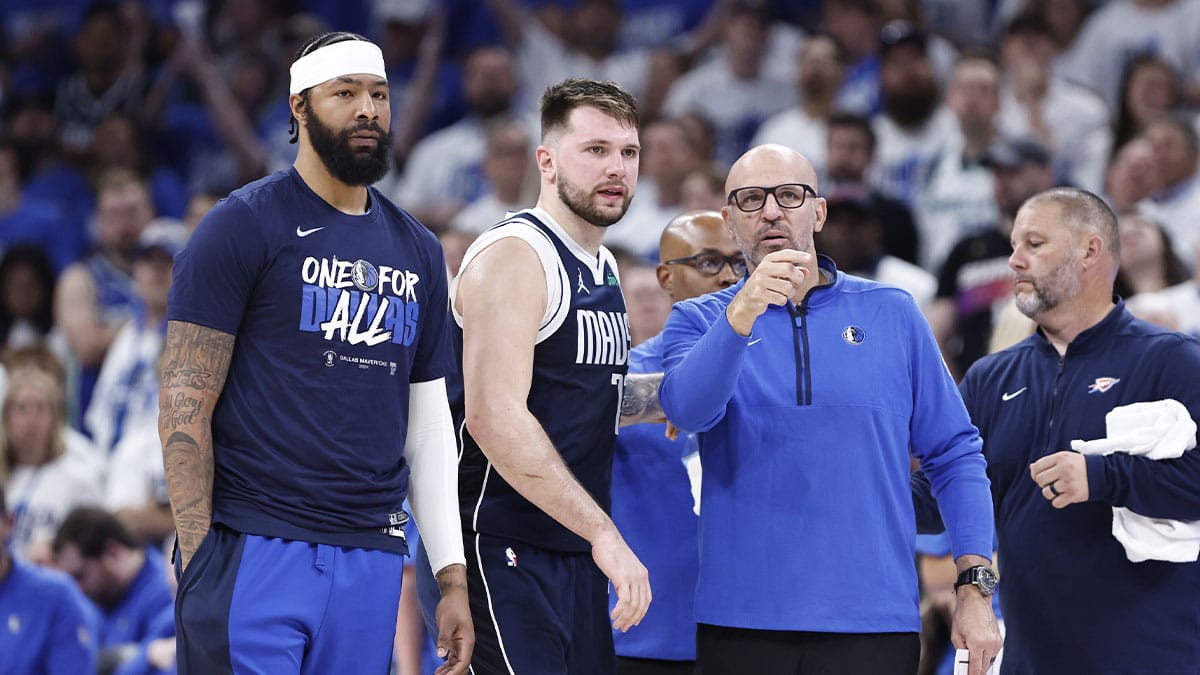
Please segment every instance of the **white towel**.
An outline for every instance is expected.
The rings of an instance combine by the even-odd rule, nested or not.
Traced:
[[[1154,460],[1176,458],[1195,447],[1197,424],[1192,420],[1186,407],[1175,399],[1166,399],[1160,401],[1140,402],[1114,408],[1106,414],[1106,438],[1088,441],[1076,440],[1071,441],[1071,448],[1086,455],[1102,454],[1107,455],[1117,452],[1146,456]]]
[[[1105,415],[1107,438],[1088,441],[1072,440],[1071,448],[1086,455],[1106,455],[1118,452],[1145,456],[1154,460],[1176,458],[1196,446],[1197,425],[1183,405],[1173,398],[1159,401],[1141,402],[1115,408]],[[1124,507],[1114,507],[1112,534],[1124,546],[1129,561],[1160,560],[1174,562],[1193,562],[1200,558],[1200,521],[1189,522],[1151,518],[1135,513]]]

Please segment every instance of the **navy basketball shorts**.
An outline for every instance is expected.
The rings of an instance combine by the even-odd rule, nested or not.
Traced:
[[[179,675],[206,675],[219,673],[260,674],[356,673],[385,675],[390,667],[404,559],[399,553],[327,545],[242,534],[215,523],[180,577],[176,603],[177,657]]]
[[[476,636],[471,672],[477,675],[614,675],[615,657],[607,602],[608,582],[588,553],[569,553],[548,550],[517,541],[464,531],[470,601]]]

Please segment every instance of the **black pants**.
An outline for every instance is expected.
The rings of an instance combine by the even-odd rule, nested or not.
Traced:
[[[695,661],[675,661],[654,659],[622,657],[618,656],[617,661],[617,675],[695,675]]]
[[[768,673],[775,675],[912,675],[916,673],[920,652],[918,633],[853,634],[742,629],[699,624],[697,634],[697,675],[741,675],[747,673]]]

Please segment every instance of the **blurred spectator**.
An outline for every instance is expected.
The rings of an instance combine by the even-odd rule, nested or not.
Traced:
[[[822,27],[836,43],[844,56],[846,67],[844,78],[836,97],[837,107],[842,110],[869,116],[879,111],[879,33],[885,22],[876,0],[822,0]]]
[[[1200,227],[1196,218],[1200,211],[1200,174],[1198,170],[1200,155],[1200,141],[1191,115],[1177,113],[1152,121],[1142,135],[1151,143],[1162,183],[1158,192],[1151,196],[1153,214],[1170,236],[1180,257],[1190,261],[1196,247],[1200,245]]]
[[[149,157],[149,152],[153,145],[143,132],[134,117],[124,112],[116,111],[106,116],[97,126],[95,137],[90,149],[90,170],[98,175],[111,168],[125,169],[145,178],[150,188],[157,213],[174,218],[182,217],[186,206],[186,189],[182,177],[172,168],[153,165]]]
[[[1117,110],[1120,94],[1118,87],[1122,75],[1133,58],[1143,53],[1152,53],[1181,70],[1194,59],[1200,47],[1200,4],[1190,0],[1111,0],[1089,16],[1061,64],[1062,75],[1097,92],[1112,110]]]
[[[96,669],[95,618],[86,600],[75,585],[63,575],[15,558],[10,554],[7,543],[12,530],[13,519],[6,506],[4,486],[0,483],[0,616],[5,618],[6,630],[0,630],[0,653],[4,656],[5,672],[20,674],[94,673]]]
[[[67,400],[79,414],[86,410],[105,354],[124,321],[133,315],[138,303],[130,277],[132,256],[142,231],[155,215],[148,188],[141,179],[124,170],[111,170],[100,177],[95,218],[97,248],[91,255],[67,268],[60,277],[55,298],[56,323],[64,330],[75,367],[79,373],[77,387]]]
[[[952,374],[959,379],[972,363],[987,353],[995,316],[1012,296],[1012,272],[1007,264],[1012,251],[1010,237],[1016,212],[1026,199],[1053,186],[1049,150],[1035,138],[1001,139],[989,152],[985,161],[993,171],[994,195],[999,216],[993,228],[966,237],[955,244],[938,274],[938,286],[935,299],[927,312],[927,317]]]
[[[1001,134],[1008,137],[1035,136],[1052,149],[1054,173],[1064,182],[1093,191],[1099,191],[1111,144],[1108,110],[1103,100],[1087,88],[1066,80],[1054,72],[1056,45],[1053,30],[1036,12],[1026,12],[1015,18],[1005,31],[1000,47],[1000,57],[1006,77],[1002,86],[999,125]]]
[[[917,262],[919,238],[915,224],[908,206],[872,187],[866,182],[866,176],[873,162],[876,142],[875,132],[867,118],[855,114],[839,113],[829,119],[826,151],[828,180],[824,183],[823,192],[831,192],[841,188],[856,190],[865,188],[873,211],[883,227],[883,244],[885,252],[911,263]]]
[[[141,310],[120,328],[105,356],[84,422],[97,449],[108,456],[126,432],[144,428],[157,428],[159,385],[157,366],[166,329],[167,296],[171,285],[174,256],[182,250],[188,234],[181,224],[171,219],[158,219],[146,227],[132,256],[133,287]]]
[[[441,58],[446,36],[446,17],[443,10],[434,11],[432,0],[373,0],[371,4],[376,24],[380,27],[379,45],[383,53],[388,82],[390,106],[394,112],[393,131],[395,138],[393,149],[396,166],[403,167],[412,149],[422,136],[451,124],[463,115],[465,106],[461,96],[462,83],[459,69]]]
[[[846,69],[845,78],[835,100],[838,109],[870,116],[881,111],[881,44],[878,38],[883,27],[890,22],[898,21],[910,25],[924,25],[917,2],[888,2],[884,0],[825,0],[822,4],[823,19],[822,28],[837,42],[845,57]],[[956,57],[956,51],[948,41],[936,35],[925,34],[926,47],[938,80],[944,80],[948,75]]]
[[[687,112],[674,118],[686,131],[689,143],[697,156],[703,161],[723,169],[727,169],[728,165],[719,161],[716,157],[717,131],[711,120],[696,112]]]
[[[61,357],[66,355],[67,346],[62,333],[54,323],[54,271],[42,248],[33,245],[20,244],[7,248],[0,259],[0,348],[11,349],[32,346],[44,346]]]
[[[281,40],[281,18],[279,10],[284,6],[274,0],[208,0],[210,36],[214,52],[221,61],[238,59],[247,54],[263,53],[268,54],[275,52]]]
[[[0,249],[20,243],[35,245],[53,260],[56,270],[60,270],[78,258],[82,251],[82,238],[79,232],[70,232],[70,225],[61,217],[61,213],[55,204],[30,195],[23,187],[20,172],[18,148],[10,141],[0,139]]]
[[[921,23],[932,32],[945,37],[956,45],[970,45],[978,49],[993,50],[1004,27],[1027,0],[879,0],[885,5],[918,6],[921,11]]]
[[[1119,90],[1120,96],[1113,126],[1113,152],[1137,136],[1145,132],[1151,122],[1170,113],[1179,107],[1183,101],[1182,84],[1176,69],[1157,55],[1146,53],[1134,57],[1128,64],[1122,77]]]
[[[115,515],[139,543],[159,547],[172,536],[175,528],[166,486],[161,444],[157,430],[157,418],[149,424],[130,429],[115,446],[109,459],[103,504],[105,508]]]
[[[522,85],[522,92],[528,100],[522,109],[533,110],[537,99],[548,86],[570,77],[578,77],[616,81],[639,100],[645,94],[650,54],[645,48],[619,49],[619,35],[622,24],[622,8],[618,0],[581,0],[566,9],[565,26],[566,35],[561,37],[547,27],[536,13],[527,11],[519,0],[487,0],[486,4],[497,18],[507,45],[513,50]]]
[[[635,347],[661,332],[671,308],[671,299],[659,285],[658,276],[655,266],[644,262],[621,268],[621,286],[627,307],[631,348]]]
[[[843,189],[826,194],[827,211],[825,225],[815,236],[816,249],[832,258],[839,270],[901,288],[910,293],[923,310],[932,302],[937,283],[933,275],[921,268],[886,253],[883,248],[883,228],[865,190]]]
[[[147,38],[141,23],[128,21],[123,7],[115,3],[95,2],[87,8],[78,32],[74,37],[73,48],[79,70],[60,82],[56,97],[56,115],[59,121],[62,142],[68,152],[82,154],[92,144],[95,129],[106,116],[115,111],[138,114],[145,86],[141,53]]]
[[[985,154],[997,137],[997,115],[999,111],[999,68],[989,57],[978,54],[964,55],[956,65],[946,92],[946,105],[957,121],[958,133],[944,140],[941,148],[931,161],[930,171],[916,201],[916,213],[920,236],[920,265],[926,269],[938,269],[952,246],[961,239],[991,227],[997,219],[991,171],[983,162]]]
[[[10,369],[7,388],[0,413],[3,429],[0,439],[0,477],[9,496],[9,508],[14,521],[9,543],[11,552],[17,557],[40,563],[49,562],[51,542],[59,526],[74,506],[100,503],[103,478],[93,460],[94,452],[80,435],[67,433],[62,385],[46,372],[30,366]]]
[[[1054,39],[1055,47],[1057,54],[1055,68],[1056,74],[1064,75],[1064,64],[1072,58],[1071,52],[1076,39],[1089,16],[1099,3],[1088,0],[1043,0],[1037,1],[1021,0],[1025,10],[1039,17],[1050,29]]]
[[[1117,150],[1105,174],[1104,193],[1109,204],[1116,213],[1123,213],[1134,209],[1139,203],[1155,194],[1161,189],[1162,181],[1160,167],[1156,158],[1154,148],[1150,141],[1140,136],[1128,141]]]
[[[712,124],[716,133],[715,159],[727,165],[733,162],[748,146],[759,126],[768,118],[794,105],[796,101],[795,89],[788,78],[782,78],[770,71],[764,62],[771,20],[761,6],[748,2],[735,2],[723,26],[722,41],[723,49],[717,57],[687,73],[674,83],[663,106],[664,113],[674,117],[690,112],[698,114]]]
[[[1135,212],[1119,215],[1118,224],[1120,240],[1120,265],[1113,291],[1124,299],[1139,294],[1156,292],[1189,280],[1188,271],[1182,260],[1176,255],[1167,232],[1149,216]]]
[[[100,667],[105,673],[135,655],[138,645],[149,635],[161,613],[173,605],[174,596],[168,585],[163,557],[156,549],[141,546],[113,515],[99,508],[80,507],[70,511],[55,535],[53,543],[53,565],[74,578],[82,591],[99,608],[100,616],[97,645],[100,650]]]
[[[464,68],[464,95],[471,112],[460,121],[425,137],[414,147],[396,189],[390,196],[397,204],[434,230],[445,227],[453,216],[465,206],[484,194],[484,179],[482,165],[485,152],[487,131],[490,127],[512,118],[518,83],[509,52],[501,47],[481,47],[468,55]]]
[[[7,137],[13,144],[17,152],[19,174],[27,197],[55,205],[63,222],[62,239],[55,242],[53,249],[61,251],[62,263],[59,269],[76,260],[85,251],[87,240],[87,221],[94,209],[95,200],[92,188],[84,173],[65,161],[60,150],[58,127],[53,104],[48,97],[29,96],[17,99],[5,106],[4,124]]]
[[[534,151],[535,147],[525,123],[515,120],[507,120],[497,124],[488,131],[483,166],[484,177],[487,185],[487,191],[456,214],[450,221],[451,228],[475,235],[500,222],[508,212],[523,209],[534,202],[536,186],[533,181]]]
[[[228,75],[223,73],[216,56],[200,41],[186,38],[179,43],[161,69],[146,99],[144,116],[153,130],[172,150],[166,156],[177,156],[176,164],[188,173],[191,192],[201,188],[200,182],[233,185],[262,176],[273,164],[285,163],[294,157],[295,148],[289,145],[285,157],[272,157],[264,140],[273,133],[279,137],[291,113],[279,105],[281,97],[276,95],[275,66],[266,52],[240,52],[227,60]],[[176,86],[185,83],[193,87],[199,100],[194,101],[175,95]]]
[[[1037,329],[1037,324],[1027,316],[1019,311],[1014,301],[1010,298],[999,311],[994,313],[992,333],[988,345],[988,353],[992,354],[1001,351],[1018,343],[1031,335]]]
[[[799,104],[766,120],[755,135],[751,145],[775,143],[790,147],[804,154],[812,164],[819,177],[825,176],[826,164],[827,122],[833,111],[834,98],[842,82],[845,67],[835,41],[827,36],[817,35],[806,40],[799,53],[798,80]]]
[[[911,23],[891,22],[880,33],[880,90],[882,98],[882,111],[871,120],[878,140],[870,182],[883,192],[912,206],[922,187],[933,157],[942,143],[957,134],[957,124],[952,113],[941,105],[941,94],[927,49],[928,41],[925,33]]]
[[[683,182],[690,173],[701,166],[701,161],[688,142],[686,129],[676,121],[669,118],[661,118],[644,125],[640,135],[642,149],[640,170],[635,199],[624,217],[605,234],[605,245],[622,247],[641,257],[652,259],[657,255],[659,238],[666,224],[683,211]]]
[[[701,210],[720,210],[725,204],[726,196],[724,192],[725,172],[717,170],[712,164],[708,163],[690,172],[685,178],[680,188],[682,212],[687,212]]]
[[[1137,295],[1130,299],[1131,311],[1137,315],[1173,330],[1178,330],[1194,337],[1200,339],[1200,250],[1198,248],[1192,261],[1193,273],[1190,279],[1155,293]]]
[[[474,240],[476,235],[469,233],[450,227],[437,234],[445,256],[448,275],[451,280],[458,275],[461,263],[467,249]]]
[[[188,201],[182,221],[189,234],[194,231],[200,221],[226,193],[207,190],[200,190],[192,194]]]

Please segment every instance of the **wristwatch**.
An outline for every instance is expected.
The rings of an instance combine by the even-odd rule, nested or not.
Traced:
[[[978,565],[966,569],[960,572],[954,585],[955,590],[964,585],[976,585],[983,596],[989,596],[996,591],[998,584],[998,578],[996,572],[990,567],[983,565]]]

